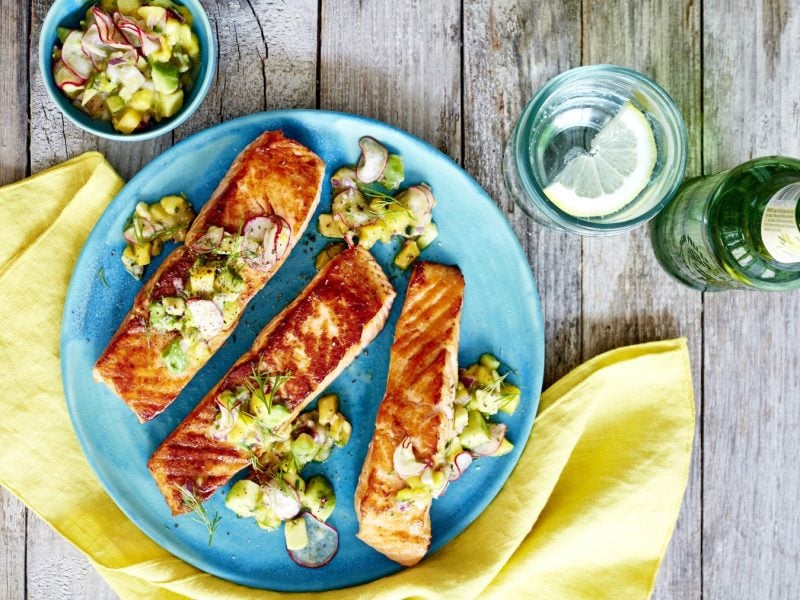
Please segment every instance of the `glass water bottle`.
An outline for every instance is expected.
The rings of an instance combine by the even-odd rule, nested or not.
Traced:
[[[657,258],[669,273],[685,284],[703,291],[713,291],[736,288],[782,291],[800,288],[800,160],[774,156],[755,159],[728,171],[686,182],[672,201],[652,222],[652,241]]]

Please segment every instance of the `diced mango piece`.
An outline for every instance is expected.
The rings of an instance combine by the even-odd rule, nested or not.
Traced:
[[[411,240],[407,240],[395,258],[394,263],[396,266],[402,269],[407,269],[420,254],[420,251],[415,241]]]
[[[125,134],[129,134],[138,128],[142,120],[142,116],[140,112],[130,107],[124,110],[114,123],[115,129]]]
[[[146,112],[151,110],[153,102],[153,92],[148,89],[142,89],[133,94],[129,103],[130,107],[140,112]]]

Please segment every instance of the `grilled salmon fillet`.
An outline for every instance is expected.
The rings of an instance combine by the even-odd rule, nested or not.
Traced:
[[[134,412],[142,422],[152,419],[164,410],[178,395],[195,374],[219,348],[235,328],[248,302],[269,280],[280,267],[306,228],[319,202],[325,167],[324,162],[307,148],[274,130],[259,136],[240,153],[187,232],[185,244],[173,251],[137,294],[132,309],[124,319],[94,367],[94,379],[106,383]],[[170,371],[162,358],[162,351],[182,335],[178,331],[159,332],[150,325],[150,305],[164,298],[185,295],[190,270],[200,256],[208,255],[209,247],[204,238],[212,228],[223,228],[226,234],[238,235],[245,224],[259,217],[266,217],[289,229],[288,240],[269,264],[245,263],[238,274],[244,281],[244,288],[235,300],[239,313],[207,341],[207,355],[197,357],[179,374]]]
[[[446,442],[453,438],[453,412],[458,373],[457,355],[459,336],[459,323],[464,291],[464,281],[459,268],[424,261],[416,265],[411,275],[405,300],[397,325],[391,350],[387,387],[377,414],[375,429],[358,482],[355,495],[355,508],[359,526],[357,537],[391,559],[405,566],[416,564],[426,553],[431,541],[430,499],[401,504],[395,497],[407,484],[396,472],[392,463],[395,451],[407,438],[411,441],[417,460],[434,468],[443,465]]]
[[[294,300],[259,333],[252,346],[157,449],[147,465],[174,514],[186,512],[180,488],[190,490],[200,501],[205,500],[239,471],[250,464],[250,453],[235,441],[214,439],[211,428],[219,412],[220,393],[251,384],[254,372],[292,375],[275,392],[275,402],[288,409],[288,416],[272,431],[285,431],[303,408],[331,383],[374,338],[384,326],[396,293],[380,267],[367,250],[355,247],[341,253],[324,266],[299,296]]]

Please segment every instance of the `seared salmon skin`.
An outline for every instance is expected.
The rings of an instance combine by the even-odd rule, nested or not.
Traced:
[[[132,409],[142,423],[153,418],[173,402],[194,375],[222,345],[235,328],[247,304],[266,284],[280,267],[305,230],[319,202],[325,167],[324,162],[306,147],[276,131],[268,131],[259,136],[240,153],[187,232],[185,243],[170,254],[137,294],[133,305],[93,368],[94,380],[103,382]]]
[[[157,449],[147,465],[174,515],[187,512],[184,494],[191,493],[200,501],[205,500],[251,462],[253,452],[258,453],[260,445],[271,436],[281,437],[304,407],[329,385],[383,329],[396,293],[383,271],[367,250],[355,246],[336,256],[321,269],[299,296],[277,315],[257,336],[251,349],[243,355]],[[245,402],[243,410],[233,406],[239,394],[257,395],[256,388],[270,396],[270,409],[260,417],[253,418],[254,411]]]
[[[358,482],[355,494],[355,508],[359,526],[357,537],[391,559],[405,566],[415,565],[427,552],[431,539],[430,507],[432,497],[424,494],[409,501],[398,499],[398,493],[409,485],[396,471],[394,457],[400,446],[407,446],[417,461],[433,470],[444,468],[447,442],[453,438],[454,401],[458,377],[458,350],[460,319],[464,290],[464,278],[457,267],[421,261],[411,274],[405,301],[397,325],[391,351],[386,391],[377,413],[375,429]]]

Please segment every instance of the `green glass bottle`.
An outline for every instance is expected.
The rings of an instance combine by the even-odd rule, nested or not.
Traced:
[[[775,156],[755,159],[728,171],[686,182],[671,202],[651,223],[652,242],[656,256],[668,272],[686,285],[705,291],[741,288],[782,291],[800,288],[800,160]]]

